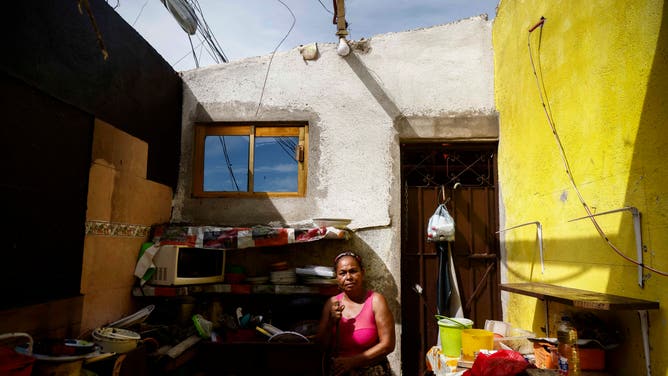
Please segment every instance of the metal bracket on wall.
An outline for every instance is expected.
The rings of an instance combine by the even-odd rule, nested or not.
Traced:
[[[537,225],[537,234],[539,249],[540,260],[541,266],[541,274],[544,274],[545,270],[544,265],[543,246],[542,227],[540,221],[532,221],[534,222],[529,222],[521,224],[504,229],[500,230],[496,232],[497,234],[503,232],[521,227],[529,225]]]
[[[645,356],[646,375],[651,376],[651,363],[650,356],[649,337],[648,310],[638,310],[642,335],[644,356]]]
[[[634,224],[635,241],[637,254],[637,260],[638,264],[637,268],[638,274],[638,283],[641,288],[644,288],[643,263],[642,231],[641,226],[641,215],[639,211],[636,207],[624,207],[617,209],[611,210],[570,220],[569,222],[572,222],[597,216],[619,212],[628,211],[632,213]]]

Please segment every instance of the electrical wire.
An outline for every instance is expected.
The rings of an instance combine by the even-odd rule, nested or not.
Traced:
[[[320,0],[317,0],[326,11],[331,14],[334,15],[334,12],[333,12],[326,7],[324,3]]]
[[[294,27],[296,23],[296,17],[292,10],[281,0],[276,0],[280,3],[289,11],[292,17],[292,23],[287,33],[281,40],[274,49],[271,55],[265,76],[263,84],[259,101],[257,107],[255,115],[257,117],[261,106],[264,94],[269,73],[272,62],[275,54],[278,49],[287,38]]]
[[[235,177],[230,159],[228,153],[225,141],[224,136],[218,136],[219,141],[222,147],[224,156],[228,170],[232,179],[234,185],[236,189],[236,191],[240,191]]]
[[[539,51],[540,49],[540,42],[544,23],[542,18],[540,24],[529,30],[528,37],[528,48],[531,65],[536,81],[541,103],[546,117],[558,147],[560,155],[570,182],[588,216],[596,230],[601,237],[614,252],[627,261],[659,275],[664,276],[668,276],[668,272],[661,271],[648,266],[629,257],[624,254],[612,243],[595,218],[589,206],[585,200],[578,187],[573,176],[565,151],[563,144],[556,129],[547,97],[541,68],[540,79],[538,76],[531,46],[531,33],[536,27],[540,27],[539,38]],[[540,54],[538,54],[538,59],[540,58]]]
[[[207,48],[205,49],[210,58],[214,61],[217,61],[217,59],[215,55],[210,51],[211,50]],[[195,34],[202,44],[202,47],[204,47],[204,44],[206,41],[204,38],[199,35]]]
[[[215,57],[214,59],[217,63],[228,62],[228,58],[223,51],[205,19],[204,14],[198,0],[181,0],[192,10],[192,14],[197,22],[197,29],[205,40],[209,48]]]
[[[191,53],[190,51],[188,52],[178,60],[170,65],[175,66],[183,60],[190,55],[191,55]],[[197,48],[203,45],[204,41],[203,40],[194,48]]]
[[[292,150],[291,150],[284,145],[285,144],[278,143],[278,144],[281,149],[290,159],[295,160]]]
[[[192,36],[188,35],[188,39],[190,44],[192,53],[196,66],[196,68],[199,68],[199,63],[196,55],[194,46],[193,46],[191,37]]]
[[[149,0],[146,0],[142,6],[138,14],[132,24],[133,28],[140,17],[143,12],[145,8],[148,3]]]
[[[294,153],[296,147],[296,143],[292,141],[292,138],[282,137],[274,137],[273,139],[283,151],[287,154],[289,158],[295,161],[296,161],[296,159]]]

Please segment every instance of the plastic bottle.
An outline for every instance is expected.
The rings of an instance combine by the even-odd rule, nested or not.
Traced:
[[[558,351],[559,357],[558,364],[559,374],[566,376],[580,376],[580,372],[579,355],[577,345],[578,336],[576,330],[568,316],[563,316],[557,327]]]

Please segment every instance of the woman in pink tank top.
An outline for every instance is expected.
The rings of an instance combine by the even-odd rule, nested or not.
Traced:
[[[342,292],[328,300],[323,309],[319,327],[318,338],[332,358],[328,363],[330,375],[372,376],[392,375],[386,356],[395,349],[395,333],[393,316],[383,295],[365,288],[364,283],[364,270],[361,258],[353,252],[347,251],[338,255],[334,261],[337,281]]]

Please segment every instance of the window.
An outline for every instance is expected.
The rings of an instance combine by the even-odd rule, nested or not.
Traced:
[[[203,123],[195,124],[195,150],[193,184],[193,196],[198,197],[257,196],[304,196],[306,186],[306,161],[308,146],[308,126],[305,122],[249,123]]]

